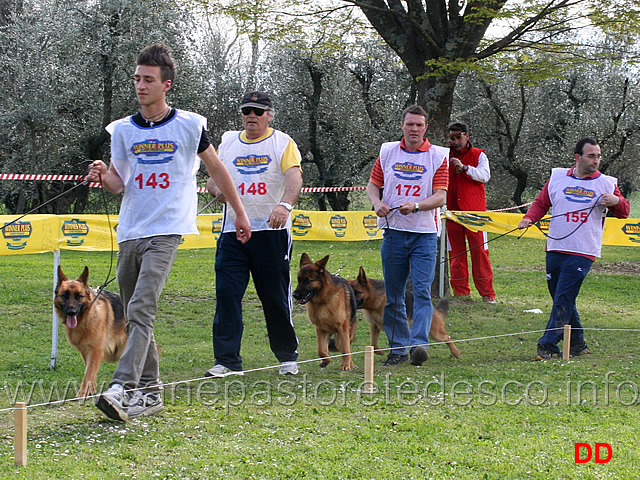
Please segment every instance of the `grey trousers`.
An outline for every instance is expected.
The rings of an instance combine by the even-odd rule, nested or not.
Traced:
[[[114,374],[112,384],[120,384],[127,388],[147,388],[152,391],[160,390],[161,383],[159,377],[159,358],[153,332],[158,300],[167,280],[178,250],[181,235],[166,235],[126,241],[119,244],[117,267],[117,277],[128,323],[128,339],[126,347]]]

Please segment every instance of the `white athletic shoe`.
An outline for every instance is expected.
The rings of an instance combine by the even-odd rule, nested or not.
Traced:
[[[206,372],[205,376],[210,377],[217,377],[215,378],[225,377],[231,375],[238,375],[243,376],[244,372],[241,370],[238,371],[232,370],[220,364],[216,364],[210,369]]]
[[[141,390],[137,390],[129,402],[128,415],[130,418],[142,416],[149,416],[161,412],[164,408],[161,392],[145,392]]]
[[[298,374],[298,366],[296,362],[295,361],[292,361],[288,362],[283,362],[281,363],[279,371],[280,375],[294,375]]]

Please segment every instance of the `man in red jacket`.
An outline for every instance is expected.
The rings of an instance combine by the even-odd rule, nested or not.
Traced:
[[[490,178],[489,162],[484,150],[472,147],[469,140],[469,126],[462,122],[454,122],[449,127],[449,145],[450,149],[449,170],[449,190],[447,204],[448,210],[469,211],[486,211],[485,184]],[[487,233],[482,231],[474,232],[451,220],[447,225],[448,247],[450,263],[450,282],[455,296],[465,296],[470,294],[468,265],[467,260],[467,242],[471,258],[473,279],[475,286],[485,303],[495,304],[495,292],[493,286],[493,274],[487,242]]]

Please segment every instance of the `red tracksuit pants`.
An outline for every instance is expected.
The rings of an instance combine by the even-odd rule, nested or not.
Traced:
[[[466,252],[467,248],[466,242],[468,242],[468,249],[471,257],[473,281],[477,290],[481,296],[495,298],[495,292],[493,288],[493,275],[487,242],[487,233],[482,231],[474,232],[450,220],[446,225],[447,231],[448,248],[450,263],[450,283],[455,296],[466,295],[470,294],[468,265]]]

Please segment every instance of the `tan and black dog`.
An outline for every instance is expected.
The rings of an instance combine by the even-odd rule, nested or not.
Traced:
[[[377,344],[380,332],[383,328],[383,316],[386,299],[385,285],[383,280],[371,279],[367,278],[364,268],[360,266],[359,275],[355,280],[348,281],[354,292],[358,309],[363,309],[365,318],[369,324],[370,330],[370,340],[376,354],[385,354],[379,350]],[[445,326],[445,321],[448,311],[448,303],[447,299],[441,299],[434,308],[429,336],[438,342],[446,342],[453,356],[460,358],[459,351],[446,331]],[[411,325],[413,310],[413,295],[411,287],[407,286],[405,293],[405,302],[410,326]]]
[[[117,362],[122,354],[127,341],[126,322],[123,305],[119,295],[104,290],[96,297],[96,293],[88,284],[89,270],[86,266],[83,272],[76,280],[70,280],[63,272],[59,265],[56,293],[54,303],[58,318],[64,323],[66,336],[68,343],[80,352],[85,364],[85,371],[83,380],[77,395],[81,397],[86,397],[96,392],[96,379],[98,370],[103,360],[109,362]]]
[[[314,263],[307,254],[303,252],[300,262],[300,269],[297,275],[298,285],[293,294],[297,304],[306,305],[306,311],[309,319],[316,329],[318,354],[321,359],[320,367],[325,367],[330,363],[329,352],[329,337],[335,333],[337,347],[342,354],[341,370],[349,370],[355,367],[351,357],[350,346],[355,336],[356,318],[356,301],[352,288],[345,279],[329,273],[326,269],[329,255]]]

